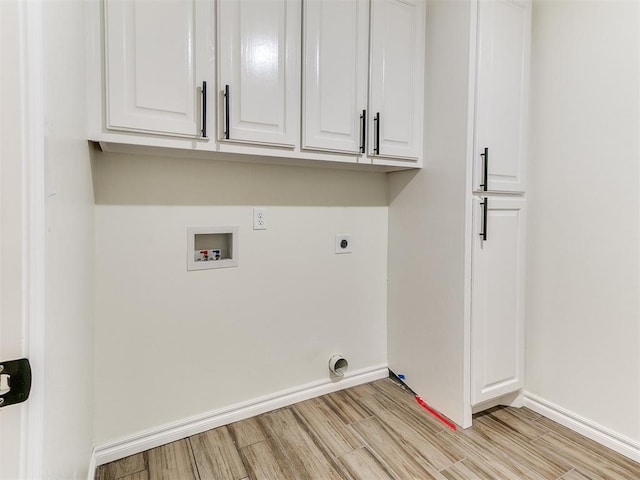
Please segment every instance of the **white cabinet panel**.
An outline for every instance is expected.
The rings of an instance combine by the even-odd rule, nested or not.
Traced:
[[[422,144],[422,125],[424,86],[424,2],[407,0],[371,0],[371,16],[370,115],[369,156],[382,157],[416,159],[421,156]]]
[[[309,0],[304,6],[303,101],[303,148],[351,153],[364,153],[363,132],[367,127],[361,120],[361,115],[367,108],[369,5],[368,0]]]
[[[474,216],[475,230],[472,254],[472,273],[471,348],[472,404],[477,404],[517,390],[523,386],[524,362],[524,288],[526,203],[524,199],[492,198],[474,199]],[[486,213],[482,202],[487,202]],[[486,240],[482,238],[482,233],[486,233]]]
[[[296,145],[299,128],[300,78],[299,44],[301,20],[300,2],[293,0],[220,0],[218,14],[220,115],[222,120],[219,129],[220,139],[253,143],[285,145],[292,147]],[[228,85],[229,96],[225,99],[222,93]]]
[[[531,2],[527,0],[497,0],[493,1],[480,1],[478,7],[478,40],[477,73],[474,189],[481,190],[511,192],[525,192],[526,126],[531,26]],[[487,188],[482,187],[485,176],[485,147],[488,151]]]
[[[213,53],[211,41],[212,26],[214,21],[212,3],[193,0],[169,0],[164,2],[105,0],[106,84],[107,128],[117,130],[128,130],[181,136],[202,137],[203,121],[203,110],[202,81],[213,87]]]

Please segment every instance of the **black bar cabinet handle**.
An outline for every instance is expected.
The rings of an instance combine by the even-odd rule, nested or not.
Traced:
[[[362,112],[360,116],[361,122],[361,138],[360,151],[361,153],[365,153],[366,140],[366,109],[361,111]]]
[[[480,187],[484,190],[482,191],[487,191],[488,187],[488,170],[489,164],[488,166],[489,156],[489,151],[488,147],[485,147],[483,153],[481,153],[481,157],[483,158],[483,183],[480,184]]]
[[[485,197],[481,203],[481,205],[483,209],[483,229],[479,234],[484,242],[487,240],[487,234],[488,212],[488,198]]]
[[[379,144],[380,146],[380,114],[378,111],[375,115],[374,120],[375,124],[374,131],[375,136],[374,141],[374,153],[375,155],[379,155],[380,151]]]
[[[224,138],[229,140],[230,136],[230,88],[228,84],[227,84],[224,91],[225,103],[225,125]]]
[[[202,95],[202,128],[201,130],[202,138],[207,138],[207,128],[206,124],[207,120],[207,82],[203,80],[201,89]]]

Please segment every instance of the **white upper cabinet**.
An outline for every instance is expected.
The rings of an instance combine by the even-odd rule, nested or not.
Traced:
[[[353,154],[352,160],[384,165],[400,164],[419,166],[422,150],[424,55],[424,31],[425,25],[424,2],[419,0],[310,0],[304,3],[303,105],[302,146],[306,149]]]
[[[425,24],[424,1],[418,0],[371,0],[371,20],[370,45],[371,51],[370,78],[369,151],[374,163],[383,157],[416,160],[422,156],[422,139],[424,80],[424,32]]]
[[[219,0],[218,5],[218,30],[219,54],[218,77],[219,122],[218,133],[220,141],[229,141],[293,147],[298,144],[300,116],[300,50],[301,8],[300,0]]]
[[[521,198],[490,198],[474,199],[474,237],[472,251],[471,352],[472,404],[476,405],[522,388],[524,371],[524,292],[526,201]]]
[[[132,131],[165,135],[203,138],[207,125],[205,114],[214,109],[207,110],[203,88],[205,83],[210,90],[214,90],[212,30],[211,26],[214,20],[212,3],[194,0],[169,0],[161,2],[151,2],[147,0],[104,0],[105,31],[106,129]],[[213,104],[210,97],[207,102]]]
[[[104,0],[87,4],[87,81],[90,139],[100,142],[102,149],[116,152],[137,151],[141,148],[170,148],[185,152],[241,155],[244,159],[286,163],[317,161],[337,167],[342,163],[373,164],[385,171],[421,167],[422,148],[425,0]]]
[[[526,126],[528,95],[531,24],[531,0],[497,0],[492,1],[480,1],[478,7],[478,34],[475,138],[474,147],[474,187],[476,191],[525,192]]]
[[[304,3],[303,38],[303,105],[302,146],[306,149],[360,154],[366,151],[366,117],[368,84],[369,0],[311,0]]]

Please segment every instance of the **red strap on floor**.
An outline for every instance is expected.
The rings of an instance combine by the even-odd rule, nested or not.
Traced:
[[[457,430],[456,425],[443,416],[438,412],[427,404],[420,396],[416,395],[415,398],[418,403],[430,413],[443,423],[453,430]]]

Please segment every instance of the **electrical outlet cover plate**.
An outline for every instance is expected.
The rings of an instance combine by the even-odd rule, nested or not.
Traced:
[[[266,208],[262,207],[255,207],[253,210],[253,230],[267,230],[267,215]]]
[[[352,243],[351,234],[337,234],[335,238],[335,254],[341,254],[352,253]]]

